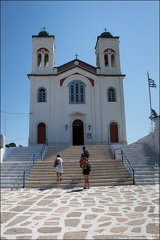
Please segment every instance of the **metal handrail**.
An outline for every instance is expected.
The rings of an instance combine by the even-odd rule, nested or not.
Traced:
[[[41,161],[43,161],[44,156],[46,152],[48,144],[48,140],[46,139],[45,143],[44,143],[40,152],[41,157]]]
[[[131,164],[125,154],[121,148],[121,152],[122,160],[127,168],[128,168],[128,172],[129,171],[131,175],[133,180],[133,184],[135,184],[135,179],[133,166],[132,168]]]
[[[23,171],[23,189],[25,187],[26,173],[27,170],[29,166],[33,165],[35,160],[35,152],[33,152],[30,159],[27,164]]]
[[[116,151],[120,151],[121,156],[121,160],[125,163],[124,164],[127,168],[132,177],[133,181],[133,184],[135,184],[135,179],[134,170],[132,166],[127,157],[121,148],[117,148],[112,150],[114,151],[113,154],[115,160],[116,156]]]

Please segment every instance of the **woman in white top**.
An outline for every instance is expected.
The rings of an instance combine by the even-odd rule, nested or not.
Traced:
[[[59,163],[55,165],[57,166],[54,165],[56,170],[57,180],[58,181],[62,181],[63,167],[63,161],[60,155],[57,155],[57,156],[54,163]]]

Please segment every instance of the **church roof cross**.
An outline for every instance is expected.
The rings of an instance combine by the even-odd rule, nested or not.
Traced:
[[[104,31],[106,32],[107,30],[105,27]]]
[[[77,60],[77,57],[80,56],[76,53],[74,56],[76,57]]]
[[[46,27],[43,27],[42,30],[45,31],[46,29]]]

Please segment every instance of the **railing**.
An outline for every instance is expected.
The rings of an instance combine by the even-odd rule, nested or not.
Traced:
[[[45,142],[46,143],[44,143],[40,152],[41,157],[41,161],[43,161],[45,154],[47,150],[48,142],[47,138]]]
[[[35,158],[35,152],[33,152],[29,161],[28,162],[28,163],[25,168],[23,172],[23,189],[25,187],[26,173],[27,169],[28,171],[29,166],[31,170],[31,166],[34,164]]]
[[[111,150],[113,154],[115,160],[116,156],[116,151],[120,151],[118,152],[120,155],[121,159],[124,163],[124,164],[132,177],[133,181],[133,184],[135,184],[135,181],[134,170],[129,161],[127,157],[121,148],[116,148],[115,150],[112,146],[111,149]]]
[[[35,157],[36,151],[34,151],[31,156],[31,157],[26,166],[24,170],[23,171],[23,188],[25,187],[26,175],[27,170],[28,172],[29,174],[29,172],[31,168],[31,167],[34,163],[35,161]],[[45,142],[46,143],[44,143],[40,152],[41,160],[42,162],[43,160],[43,159],[47,150],[48,143],[47,138]],[[30,169],[28,168],[30,167]],[[29,171],[28,170],[29,169]]]
[[[26,172],[28,176],[30,172],[33,164],[34,164],[36,159],[37,159],[36,154],[38,154],[38,160],[39,158],[39,154],[40,156],[41,161],[43,161],[43,159],[47,150],[48,143],[47,138],[45,144],[43,144],[42,149],[41,148],[40,152],[38,152],[34,151],[31,156],[28,162],[27,163],[27,164],[22,172],[17,176],[16,181],[16,182],[18,181],[22,183],[22,187],[24,188],[25,186],[26,176]]]
[[[135,184],[135,181],[134,170],[130,163],[128,159],[124,153],[122,149],[121,150],[122,162],[123,160],[124,164],[127,168],[132,177],[133,181],[133,184]]]

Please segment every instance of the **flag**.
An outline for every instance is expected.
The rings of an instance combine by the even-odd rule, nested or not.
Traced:
[[[157,88],[157,84],[156,86],[155,81],[149,78],[148,79],[149,87],[156,88]]]

